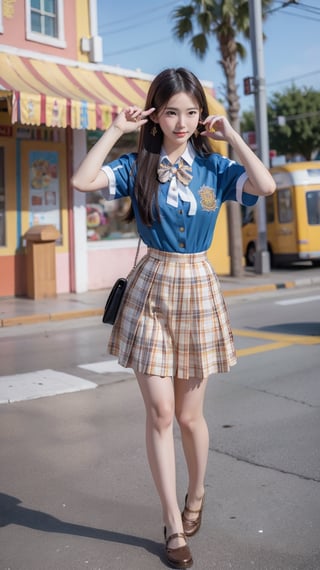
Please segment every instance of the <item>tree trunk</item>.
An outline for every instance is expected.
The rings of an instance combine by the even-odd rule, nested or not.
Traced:
[[[228,116],[231,126],[238,132],[240,132],[240,121],[239,117],[240,105],[239,97],[237,92],[236,77],[237,55],[236,45],[233,30],[230,38],[222,35],[219,38],[220,50],[222,57],[221,63],[227,81],[226,90],[226,96],[228,103]],[[243,266],[242,262],[243,258],[242,233],[241,211],[239,202],[230,202],[227,205],[228,233],[230,261],[230,275],[234,277],[241,277],[243,274]],[[231,146],[229,149],[229,157],[234,160],[238,160],[232,147]]]
[[[239,203],[234,201],[229,201],[227,204],[228,231],[230,260],[230,275],[234,277],[241,277],[243,274],[243,254],[242,231],[241,208]],[[236,120],[235,118],[231,123],[234,129],[238,132],[240,132],[240,126],[239,115]],[[232,147],[229,147],[229,157],[234,160],[238,159]]]
[[[228,235],[229,243],[230,265],[230,275],[234,277],[241,277],[243,274],[243,269],[242,260],[243,256],[242,245],[241,216],[240,206],[239,203],[230,200],[227,204]]]

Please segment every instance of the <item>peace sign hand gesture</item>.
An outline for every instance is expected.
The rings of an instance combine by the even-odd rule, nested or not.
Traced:
[[[147,123],[148,118],[155,110],[155,108],[151,108],[147,110],[143,110],[136,106],[131,106],[126,108],[121,111],[113,122],[113,126],[119,129],[122,133],[126,133],[133,132],[138,129],[142,126]]]

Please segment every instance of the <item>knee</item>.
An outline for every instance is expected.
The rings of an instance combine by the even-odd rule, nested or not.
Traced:
[[[175,415],[178,423],[181,430],[186,431],[192,432],[194,429],[200,418],[198,414],[194,414],[192,411],[188,410],[180,410],[176,409]]]
[[[155,429],[160,432],[166,429],[172,425],[174,416],[174,407],[172,403],[168,402],[163,402],[156,405],[155,404],[152,408],[149,415],[151,419],[152,424]]]

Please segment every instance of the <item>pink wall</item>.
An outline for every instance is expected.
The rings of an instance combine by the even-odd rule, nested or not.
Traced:
[[[131,247],[129,248],[120,249],[94,250],[88,250],[88,290],[94,290],[111,287],[116,279],[127,275],[133,266],[136,252],[136,247]],[[139,257],[140,260],[146,251],[146,246],[141,246]]]
[[[13,17],[5,17],[3,14],[3,32],[0,36],[0,43],[21,49],[30,50],[44,54],[67,58],[76,60],[78,56],[77,53],[77,34],[75,12],[76,14],[76,0],[69,0],[64,2],[64,27],[66,48],[59,48],[36,42],[30,41],[25,39],[26,34],[25,13],[25,0],[19,0],[13,4]]]
[[[69,267],[69,252],[63,253],[56,253],[56,288],[57,294],[66,293],[70,291]]]

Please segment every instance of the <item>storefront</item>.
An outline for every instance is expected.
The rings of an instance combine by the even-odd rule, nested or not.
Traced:
[[[116,277],[127,272],[132,264],[137,238],[134,225],[125,225],[121,218],[126,202],[111,204],[101,200],[100,195],[82,194],[70,187],[70,176],[87,151],[123,106],[135,104],[143,107],[151,76],[124,70],[108,69],[104,66],[46,59],[4,53],[0,53],[0,296],[26,295],[26,275],[25,234],[30,227],[40,224],[53,224],[62,236],[56,241],[56,258],[57,294],[72,291],[81,292],[110,286]],[[209,254],[210,259],[219,273],[229,273],[226,215],[222,209],[217,229],[219,236],[219,255]],[[225,113],[222,107],[214,98],[210,87],[205,85],[211,112]],[[135,139],[120,140],[121,146],[113,152],[121,152],[135,147]]]
[[[56,243],[57,291],[69,291],[70,284],[69,269],[69,244],[67,206],[66,152],[65,133],[62,129],[54,133],[53,128],[39,127],[12,127],[1,125],[0,130],[0,274],[0,296],[25,295],[26,289],[25,245],[24,235],[30,227],[41,224],[53,224],[62,236]]]

